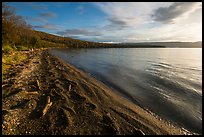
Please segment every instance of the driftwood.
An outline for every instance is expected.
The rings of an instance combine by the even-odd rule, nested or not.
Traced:
[[[50,100],[50,96],[48,96],[47,99],[47,103],[44,109],[43,110],[43,115],[41,116],[44,116],[47,112],[50,107],[51,107],[52,103]]]
[[[74,80],[72,80],[68,78],[66,78],[69,82],[71,84],[75,86],[78,86],[78,83],[73,81]]]
[[[145,134],[142,130],[138,129],[137,128],[137,133],[140,135],[145,135]]]
[[[68,91],[72,90],[71,89],[71,83],[69,86],[69,90]]]
[[[38,90],[41,90],[39,81],[37,80],[36,80],[38,88],[40,89]]]
[[[26,94],[34,94],[38,95],[38,92],[37,91],[31,92],[29,92],[25,91]]]
[[[3,87],[9,85],[7,84],[3,84],[2,87],[3,89]]]

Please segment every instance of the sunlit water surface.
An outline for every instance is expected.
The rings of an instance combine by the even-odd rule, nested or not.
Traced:
[[[103,49],[57,49],[51,50],[51,53],[59,57],[65,61],[84,71],[112,88],[117,90],[120,94],[136,104],[153,112],[163,118],[173,122],[193,132],[202,133],[202,48],[109,48]]]

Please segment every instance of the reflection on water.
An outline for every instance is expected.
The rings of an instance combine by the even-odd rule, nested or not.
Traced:
[[[90,74],[109,86],[110,87],[115,89],[123,96],[140,106],[148,109],[162,117],[178,124],[193,132],[201,133],[202,129],[202,49],[198,48],[158,48],[124,48],[126,49],[118,48],[108,49],[60,49],[52,50],[51,53],[59,57],[80,69]]]

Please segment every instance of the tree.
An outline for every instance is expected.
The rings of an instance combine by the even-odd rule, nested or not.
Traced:
[[[14,32],[15,28],[15,26],[13,22],[12,23],[11,19],[14,14],[14,9],[4,3],[2,5],[2,42],[5,43],[12,43],[12,41],[11,40],[14,35],[12,35],[16,32]]]
[[[29,36],[31,29],[29,28],[31,28],[26,22],[23,18],[23,17],[15,15],[15,9],[12,7],[4,3],[2,3],[2,45],[7,44],[12,44],[10,45],[15,46],[15,44],[21,44],[21,38],[25,36]]]

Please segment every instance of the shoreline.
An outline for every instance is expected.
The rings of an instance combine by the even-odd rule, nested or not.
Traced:
[[[29,62],[23,66],[21,71],[11,78],[14,79],[14,83],[9,86],[2,87],[3,91],[10,91],[2,97],[2,112],[3,110],[2,119],[2,134],[8,135],[9,134],[23,134],[42,135],[46,134],[53,135],[67,135],[72,134],[76,135],[95,134],[123,134],[150,135],[191,134],[189,132],[177,127],[175,127],[166,121],[156,118],[152,113],[148,112],[124,98],[116,94],[116,92],[109,88],[101,82],[79,70],[73,66],[50,54],[48,50],[39,50],[31,51],[32,56],[30,56]]]

